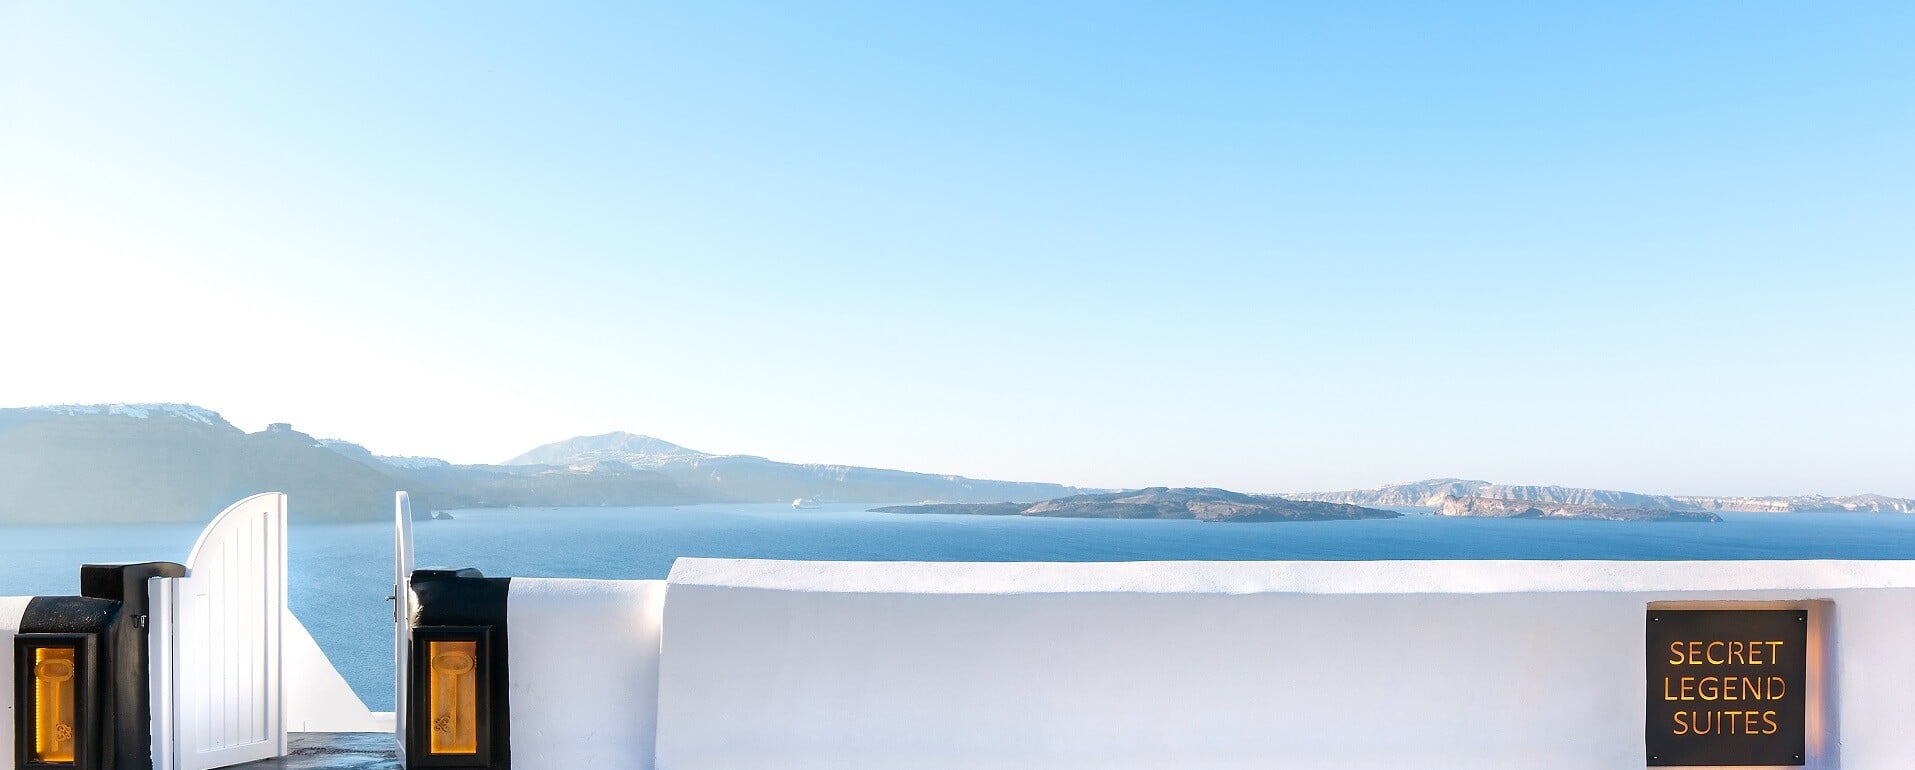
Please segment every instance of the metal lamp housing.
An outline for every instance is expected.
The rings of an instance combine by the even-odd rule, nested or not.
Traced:
[[[406,754],[409,766],[439,768],[490,768],[492,759],[492,705],[494,671],[490,662],[492,629],[488,626],[435,626],[414,628],[410,655],[409,712]]]

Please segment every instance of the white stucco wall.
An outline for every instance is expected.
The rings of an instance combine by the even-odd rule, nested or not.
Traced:
[[[0,723],[0,762],[11,768],[14,761],[16,714],[14,704],[15,679],[14,664],[14,641],[26,608],[32,597],[0,597],[0,653],[6,657],[0,663],[0,702],[0,717],[4,718]]]
[[[1175,768],[1616,770],[1643,767],[1644,613],[1649,603],[1675,601],[1816,601],[1830,669],[1821,747],[1812,735],[1811,766],[1868,770],[1915,766],[1915,562],[1333,562],[1050,564],[831,563],[680,559],[671,574],[659,684],[657,766],[662,770],[848,768]]]
[[[650,770],[653,766],[661,621],[666,591],[664,580],[624,581],[513,578],[507,608],[512,766],[517,770]]]

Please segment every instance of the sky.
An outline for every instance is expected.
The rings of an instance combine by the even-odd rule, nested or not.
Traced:
[[[1915,493],[1915,6],[1907,3],[1038,3],[0,3],[0,405],[189,401],[254,431],[276,421],[387,453],[492,463],[564,437],[628,429],[712,452],[1095,486],[1200,485],[1259,491],[1353,488],[1438,476],[1698,494]]]

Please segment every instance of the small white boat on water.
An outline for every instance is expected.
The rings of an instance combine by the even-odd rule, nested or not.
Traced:
[[[815,509],[820,507],[820,503],[815,498],[796,498],[791,502],[791,507],[795,509]]]

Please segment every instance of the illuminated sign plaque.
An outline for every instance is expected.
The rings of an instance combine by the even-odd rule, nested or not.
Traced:
[[[1650,610],[1646,613],[1647,673],[1646,749],[1648,766],[1800,766],[1805,764],[1808,610]]]

